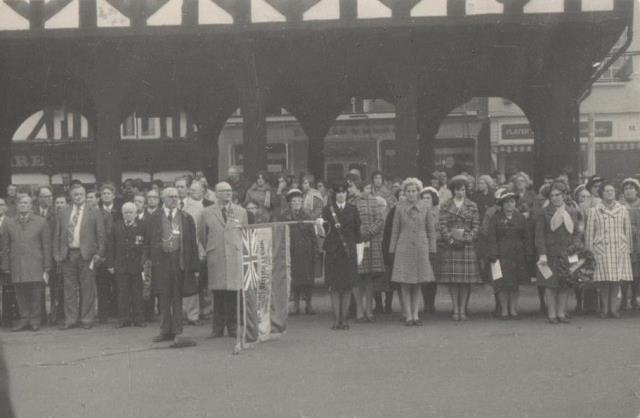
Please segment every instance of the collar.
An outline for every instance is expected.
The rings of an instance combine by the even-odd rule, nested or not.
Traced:
[[[164,208],[164,212],[166,216],[169,216],[170,212],[172,214],[170,215],[175,215],[175,213],[176,209],[174,209]]]
[[[129,222],[128,221],[124,221],[126,227],[127,226],[131,226],[135,225],[135,220]]]
[[[148,214],[154,214],[158,209],[158,207],[156,207],[156,208],[152,210],[153,209],[147,208],[146,210]]]
[[[112,203],[109,205],[103,204],[103,209],[104,209],[110,212],[113,210],[113,203]]]

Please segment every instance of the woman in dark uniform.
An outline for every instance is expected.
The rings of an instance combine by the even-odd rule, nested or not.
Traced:
[[[501,319],[518,318],[517,308],[519,295],[518,288],[519,284],[526,284],[529,280],[530,276],[528,267],[533,256],[529,236],[529,229],[526,218],[518,211],[516,206],[517,196],[505,188],[496,193],[497,197],[496,201],[499,207],[495,214],[489,218],[487,233],[487,246],[486,250],[487,258],[490,263],[500,262],[502,277],[492,277],[492,283],[500,301],[501,313]]]
[[[314,282],[314,259],[318,246],[314,225],[301,223],[290,225],[290,242],[293,244],[290,249],[291,255],[291,287],[294,303],[294,310],[291,315],[300,315],[300,303],[301,295],[304,299],[306,304],[305,309],[306,314],[311,315],[315,313],[312,308],[311,301]],[[312,215],[303,208],[303,193],[298,189],[290,189],[286,196],[289,206],[283,209],[278,219],[280,221],[306,221],[314,219]]]
[[[347,318],[351,293],[358,279],[356,243],[359,239],[360,219],[358,211],[356,207],[346,202],[347,198],[348,187],[346,183],[340,183],[333,186],[334,199],[332,203],[323,209],[323,217],[325,224],[326,238],[322,247],[325,252],[325,280],[331,295],[331,300],[334,317],[334,323],[331,329],[349,329]]]

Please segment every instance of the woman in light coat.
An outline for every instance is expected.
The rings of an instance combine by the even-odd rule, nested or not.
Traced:
[[[600,284],[600,315],[603,319],[608,316],[619,319],[619,309],[617,296],[620,290],[620,282],[632,282],[633,278],[630,255],[633,251],[633,240],[631,223],[629,213],[626,207],[616,201],[616,188],[612,183],[604,181],[601,185],[599,190],[601,201],[591,210],[587,219],[585,241],[587,248],[593,252],[596,264],[594,276],[594,282]]]
[[[436,240],[434,220],[431,210],[425,201],[419,199],[419,194],[422,189],[422,183],[417,178],[408,178],[402,184],[407,200],[396,205],[396,209],[393,221],[389,252],[395,255],[392,276],[392,281],[400,284],[402,298],[404,302],[405,320],[407,326],[418,326],[423,325],[419,318],[419,304],[421,285],[426,282],[434,282],[435,278],[432,268],[432,264],[436,251]]]

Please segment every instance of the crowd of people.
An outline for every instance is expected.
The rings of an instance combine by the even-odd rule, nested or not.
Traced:
[[[38,330],[43,321],[64,329],[93,326],[115,317],[117,327],[144,326],[160,315],[160,332],[153,341],[175,340],[185,325],[197,325],[212,318],[212,337],[237,336],[238,291],[242,288],[242,225],[290,221],[291,257],[291,316],[303,313],[313,315],[312,295],[317,278],[322,277],[329,291],[334,319],[332,329],[347,330],[352,316],[359,322],[374,322],[377,315],[392,313],[393,294],[397,293],[406,326],[421,326],[420,312],[433,313],[438,284],[449,289],[453,321],[466,321],[473,285],[489,283],[495,291],[495,316],[502,319],[518,319],[519,286],[537,285],[540,308],[550,324],[568,323],[567,302],[570,294],[575,294],[577,311],[598,313],[602,318],[619,318],[621,309],[637,308],[638,280],[640,276],[640,181],[628,177],[619,186],[596,175],[571,191],[567,175],[548,179],[535,191],[528,175],[520,171],[506,179],[500,172],[475,178],[467,173],[434,172],[428,187],[416,178],[396,179],[376,171],[366,180],[357,169],[351,170],[344,180],[327,185],[315,176],[261,173],[250,183],[236,167],[231,167],[227,178],[211,189],[203,175],[180,177],[170,184],[128,179],[119,190],[109,183],[90,188],[78,181],[66,181],[62,187],[42,186],[35,190],[10,185],[0,204],[0,264],[3,275],[3,321],[18,319],[12,330]]]

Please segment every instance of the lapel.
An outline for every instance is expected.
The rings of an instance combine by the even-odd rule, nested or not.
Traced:
[[[213,207],[213,212],[215,216],[218,220],[224,229],[225,227],[226,229],[226,224],[222,215],[222,213],[221,206],[217,204],[216,205],[211,207]]]

